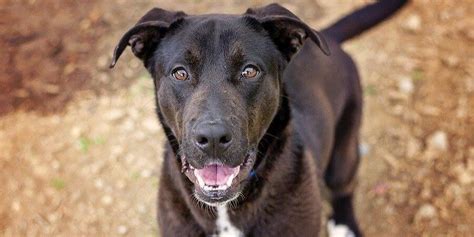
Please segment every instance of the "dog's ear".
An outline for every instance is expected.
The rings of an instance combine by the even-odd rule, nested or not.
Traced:
[[[180,11],[178,12],[169,11],[158,8],[154,8],[149,11],[130,29],[123,35],[116,47],[114,53],[110,67],[114,67],[123,52],[127,46],[130,46],[135,56],[139,58],[145,63],[148,58],[157,46],[160,40],[173,25],[178,25],[186,15],[185,13]]]
[[[320,33],[312,29],[291,12],[278,4],[272,4],[259,8],[249,8],[245,14],[256,18],[268,33],[282,53],[290,60],[293,55],[302,47],[305,39],[310,38],[313,42],[317,44],[324,54],[330,55],[330,50],[325,40]]]

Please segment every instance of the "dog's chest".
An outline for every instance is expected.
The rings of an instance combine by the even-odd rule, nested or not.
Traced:
[[[214,233],[213,237],[242,237],[244,236],[242,232],[231,223],[228,213],[228,210],[226,206],[220,206],[216,207],[217,211],[216,228],[215,235]]]

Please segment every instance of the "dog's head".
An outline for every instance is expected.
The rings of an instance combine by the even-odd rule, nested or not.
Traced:
[[[150,11],[122,37],[116,48],[111,67],[115,64],[126,47],[130,46],[135,56],[141,59],[154,80],[158,114],[170,143],[178,157],[177,161],[183,168],[183,172],[194,185],[194,194],[200,200],[212,205],[232,200],[237,197],[243,188],[256,160],[259,144],[266,133],[279,108],[281,100],[282,86],[281,76],[285,66],[303,44],[305,39],[309,38],[317,44],[325,54],[329,54],[328,48],[321,36],[284,8],[275,4],[256,9],[249,9],[244,15],[211,15],[189,16],[182,12],[172,12],[155,8]]]

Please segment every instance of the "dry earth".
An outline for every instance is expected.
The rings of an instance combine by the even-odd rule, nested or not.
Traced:
[[[112,72],[107,67],[115,42],[126,29],[147,10],[156,5],[169,9],[178,9],[193,13],[219,12],[241,13],[249,6],[262,5],[268,1],[216,1],[206,0],[184,1],[108,1],[0,0],[0,43],[2,55],[0,63],[0,230],[0,236],[157,236],[155,203],[162,146],[164,138],[153,113],[154,107],[152,82],[141,68],[141,64],[128,53]],[[365,90],[365,109],[362,136],[363,163],[360,170],[356,204],[357,213],[366,236],[471,236],[474,231],[474,7],[471,0],[451,1],[416,0],[392,19],[344,46],[354,57],[359,67]],[[350,1],[296,0],[281,3],[317,28],[370,1],[358,0]]]

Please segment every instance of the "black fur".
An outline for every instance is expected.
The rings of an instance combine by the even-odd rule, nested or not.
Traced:
[[[246,236],[317,236],[320,231],[321,201],[319,186],[322,179],[332,192],[333,218],[337,224],[347,225],[357,236],[361,236],[354,213],[352,202],[355,177],[359,161],[358,141],[362,104],[362,97],[357,70],[351,59],[340,47],[340,43],[374,25],[395,12],[406,1],[382,1],[355,13],[319,33],[308,26],[291,12],[277,4],[249,10],[244,15],[211,15],[189,16],[182,12],[172,12],[157,8],[150,11],[123,36],[116,48],[111,66],[112,68],[126,47],[130,45],[135,55],[141,59],[153,78],[156,90],[157,114],[168,139],[160,181],[158,209],[158,218],[162,236],[208,236],[216,232],[216,215],[214,205],[229,201],[230,222]],[[211,195],[200,189],[192,170],[204,167],[214,161],[227,167],[240,167],[240,172],[230,188]],[[215,129],[215,123],[226,131],[225,149],[204,150],[196,144],[196,129],[203,123]],[[246,79],[241,72],[250,67],[256,70],[255,76]],[[175,74],[178,70],[182,74],[178,79]]]

